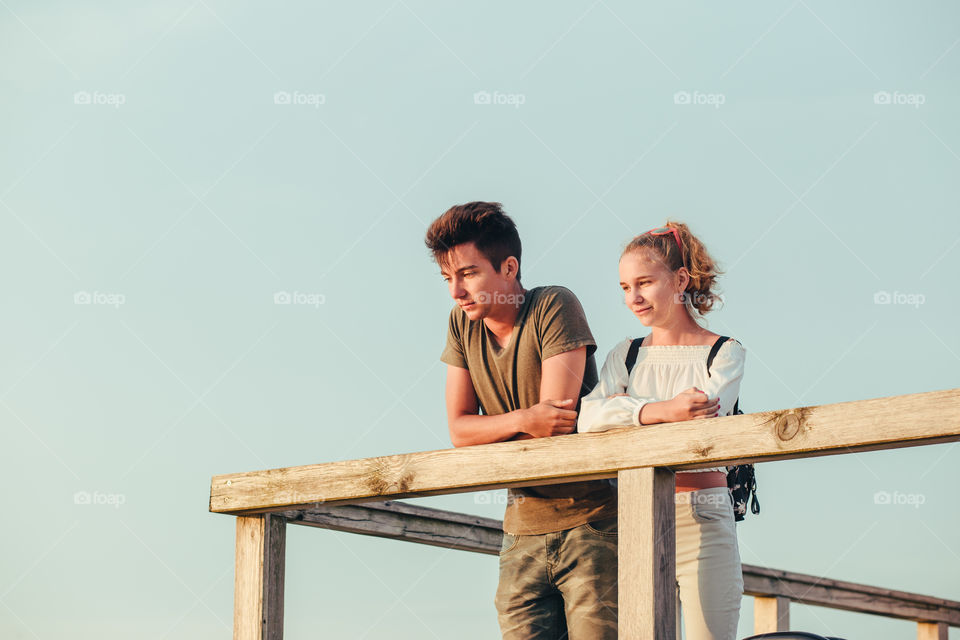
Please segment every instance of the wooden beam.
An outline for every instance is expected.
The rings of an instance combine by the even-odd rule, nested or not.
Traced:
[[[676,632],[676,594],[674,473],[668,469],[646,468],[622,471],[618,474],[619,512],[618,556],[618,637],[657,640],[674,640]]]
[[[949,629],[947,624],[943,623],[930,623],[922,622],[918,624],[918,640],[948,640]]]
[[[789,610],[790,602],[789,598],[778,596],[771,597],[763,596],[754,596],[754,634],[769,633],[790,630],[789,621]]]
[[[624,428],[596,434],[579,434],[365,459],[216,476],[211,481],[210,511],[235,514],[265,513],[319,505],[357,503],[416,495],[423,496],[614,477],[619,470],[645,467],[696,468],[744,462],[802,458],[955,441],[960,440],[960,389],[924,393],[636,428]]]
[[[418,543],[447,547],[491,555],[498,555],[503,527],[499,520],[391,501],[361,505],[332,507],[324,505],[316,509],[284,512],[283,516],[293,523]],[[897,618],[960,626],[960,602],[940,598],[842,581],[816,576],[745,564],[743,570],[746,595],[774,598],[786,598],[804,604]]]
[[[235,596],[234,611],[234,640],[283,640],[283,600],[285,544],[285,519],[271,514],[257,516],[241,516],[236,519]]]
[[[960,627],[960,602],[927,596],[778,570],[744,565],[743,569],[745,594],[756,596],[777,596],[787,598],[792,602],[896,618],[928,622],[941,622]]]
[[[322,506],[308,510],[281,513],[292,524],[299,524],[339,531],[348,532],[494,555],[499,555],[502,539],[502,523],[498,520],[395,502],[388,502],[381,504],[335,506]]]

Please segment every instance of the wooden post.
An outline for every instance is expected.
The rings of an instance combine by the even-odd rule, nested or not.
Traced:
[[[926,622],[918,622],[918,640],[948,640],[948,631],[949,627],[946,623]]]
[[[618,473],[619,511],[618,590],[619,637],[632,640],[675,640],[676,631],[675,498],[675,473],[662,467],[622,470]]]
[[[285,548],[285,519],[277,515],[266,514],[255,516],[237,516],[235,571],[234,640],[283,640],[283,604]]]
[[[789,631],[789,610],[790,602],[789,598],[781,596],[767,597],[756,596],[754,600],[754,634],[769,633],[781,631]]]

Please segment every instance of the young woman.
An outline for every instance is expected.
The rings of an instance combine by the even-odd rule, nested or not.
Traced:
[[[598,432],[614,428],[703,419],[732,413],[738,396],[745,358],[744,348],[732,338],[723,342],[707,370],[708,355],[720,336],[705,329],[699,322],[719,299],[714,289],[718,271],[704,246],[683,223],[668,221],[666,225],[633,238],[621,255],[618,271],[627,306],[649,330],[636,352],[635,364],[629,373],[626,363],[632,340],[623,341],[610,352],[602,369],[598,385],[583,399],[578,420],[579,432]],[[743,584],[733,510],[723,468],[676,473],[676,572],[686,640],[733,640],[736,634]]]

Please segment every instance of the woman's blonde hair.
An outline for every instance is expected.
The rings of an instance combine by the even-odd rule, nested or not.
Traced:
[[[716,280],[722,273],[702,242],[692,233],[687,225],[677,221],[667,220],[664,229],[675,230],[680,240],[679,247],[672,231],[660,232],[655,235],[649,231],[633,238],[622,251],[621,258],[628,253],[646,250],[652,250],[669,270],[675,272],[685,266],[689,274],[689,281],[684,292],[687,308],[694,310],[700,317],[712,310],[715,303],[723,301],[717,291]]]

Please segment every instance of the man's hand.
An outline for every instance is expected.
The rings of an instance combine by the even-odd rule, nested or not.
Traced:
[[[675,422],[716,417],[719,410],[719,398],[710,398],[702,391],[695,387],[691,387],[667,402],[667,408],[670,421]]]
[[[564,408],[575,406],[575,401],[571,399],[556,401],[547,399],[529,408],[524,410],[522,431],[530,436],[535,438],[569,434],[574,432],[576,428],[577,412],[573,410]],[[522,433],[517,439],[524,439]]]

